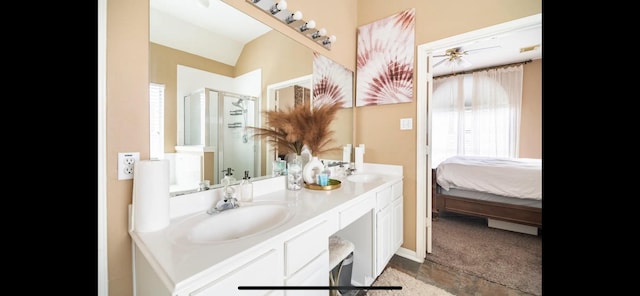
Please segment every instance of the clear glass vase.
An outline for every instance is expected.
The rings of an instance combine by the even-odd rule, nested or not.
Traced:
[[[287,189],[296,191],[302,189],[303,184],[302,169],[303,171],[302,162],[300,156],[290,159],[287,164]]]

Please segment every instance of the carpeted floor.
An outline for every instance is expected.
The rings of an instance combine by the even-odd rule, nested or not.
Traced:
[[[427,260],[449,267],[459,272],[467,273],[527,293],[535,295],[542,295],[542,233],[537,236],[487,227],[486,219],[448,213],[444,213],[432,223],[433,244],[432,253],[425,256]]]
[[[365,294],[368,296],[444,296],[452,296],[454,295],[444,290],[421,281],[407,274],[390,267],[387,267],[383,272],[376,280],[372,286],[377,287],[399,287],[402,289],[376,290],[370,290]]]

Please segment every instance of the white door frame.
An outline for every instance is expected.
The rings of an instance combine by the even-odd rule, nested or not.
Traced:
[[[108,271],[107,256],[106,213],[107,184],[106,177],[106,32],[107,0],[98,0],[98,86],[98,91],[97,96],[98,106],[97,110],[98,124],[97,132],[98,136],[98,197],[98,278],[98,296],[108,296]]]
[[[417,110],[417,144],[416,193],[417,198],[416,209],[416,253],[421,258],[425,258],[427,253],[431,253],[432,245],[431,228],[432,224],[431,205],[432,201],[431,162],[431,157],[427,157],[431,154],[431,120],[431,108],[427,109],[431,104],[432,88],[431,53],[497,35],[542,25],[542,13],[488,27],[423,44],[417,47]],[[420,182],[426,178],[427,182]]]
[[[276,96],[277,90],[295,85],[300,85],[305,86],[310,89],[312,85],[312,74],[310,74],[279,82],[271,84],[267,86],[267,97],[266,110],[274,110],[277,105]],[[267,174],[271,174],[273,165],[271,160],[275,159],[276,155],[271,156],[267,156],[268,161],[266,161],[266,170]],[[275,151],[271,144],[267,142],[267,151]],[[258,118],[258,122],[262,123],[262,117]]]

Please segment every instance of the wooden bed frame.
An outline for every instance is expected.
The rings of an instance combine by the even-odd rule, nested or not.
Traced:
[[[515,223],[538,227],[542,228],[542,209],[540,208],[519,205],[515,205],[489,201],[478,200],[438,193],[436,179],[436,169],[432,169],[432,209],[433,217],[436,218],[441,211],[446,211],[475,216],[479,217],[488,218]]]

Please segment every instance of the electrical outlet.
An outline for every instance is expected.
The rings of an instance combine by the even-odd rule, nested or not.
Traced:
[[[140,152],[128,152],[126,153],[118,153],[118,180],[133,179],[134,169],[135,163],[140,160]]]

